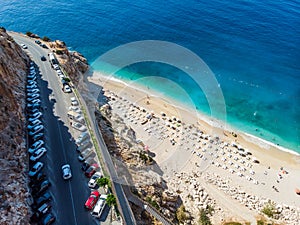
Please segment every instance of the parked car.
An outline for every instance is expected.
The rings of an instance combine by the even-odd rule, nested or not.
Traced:
[[[97,202],[100,196],[100,194],[97,190],[93,190],[95,191],[92,191],[89,197],[85,203],[85,208],[90,210],[93,209],[93,208]]]
[[[82,162],[88,159],[93,153],[92,149],[89,148],[85,150],[79,154],[78,159],[81,163]]]
[[[54,223],[56,219],[54,215],[52,213],[48,213],[42,220],[40,223],[40,225],[49,225]]]
[[[75,143],[78,145],[82,143],[84,141],[90,137],[88,132],[86,131],[87,132],[82,132],[76,140]]]
[[[37,84],[33,83],[30,84],[26,86],[27,90],[27,91],[31,89],[37,89],[38,88]],[[31,81],[33,81],[32,79]]]
[[[41,162],[37,162],[31,169],[29,172],[29,177],[33,177],[33,176],[37,175],[38,172],[43,168],[44,164]]]
[[[102,177],[102,174],[99,172],[97,172],[93,175],[92,175],[88,183],[88,186],[91,188],[95,188],[97,184],[97,180]]]
[[[71,168],[69,164],[66,164],[62,166],[62,169],[63,179],[66,180],[70,179],[72,177]]]
[[[79,104],[75,97],[72,97],[71,100],[71,105],[74,106],[78,106]]]
[[[36,73],[34,72],[32,73],[27,75],[27,78],[31,80],[35,78],[36,78]]]
[[[41,44],[40,46],[46,49],[48,49],[48,48],[45,44]]]
[[[71,110],[79,114],[83,113],[82,112],[80,108],[76,106],[71,106],[70,105],[69,110]]]
[[[32,94],[37,94],[41,91],[37,88],[33,88],[35,89],[27,89],[27,96],[30,96],[31,98]]]
[[[44,180],[41,184],[39,188],[35,190],[33,191],[35,191],[34,196],[41,196],[51,185],[50,181],[48,180]]]
[[[76,122],[73,122],[72,125],[72,127],[78,130],[83,132],[87,130],[85,126],[80,123]]]
[[[38,40],[36,40],[35,42],[36,44],[40,44],[42,43]]]
[[[35,126],[29,133],[28,132],[29,136],[33,136],[44,129],[44,126],[42,125],[39,125]]]
[[[64,85],[63,90],[65,93],[71,93],[72,91],[69,85]]]
[[[42,139],[44,137],[44,133],[40,132],[42,133],[38,133],[32,137],[32,141],[35,142]]]
[[[105,206],[106,200],[107,199],[107,195],[102,195],[102,193],[96,204],[92,212],[91,211],[91,215],[97,218],[100,218],[102,213]]]
[[[40,158],[47,152],[46,148],[42,147],[43,148],[40,148],[33,152],[32,157],[31,155],[30,160],[34,162],[38,160]]]
[[[34,205],[33,203],[32,208],[36,209],[37,208],[41,206],[41,204],[48,202],[52,199],[52,197],[49,191],[46,191],[43,195],[36,199]]]
[[[33,100],[39,99],[40,95],[35,93],[36,94],[28,94],[29,97],[27,98],[27,102],[31,103]]]
[[[31,85],[36,84],[37,86],[37,82],[32,80],[28,80],[27,83],[29,85]]]
[[[31,130],[36,126],[42,124],[42,122],[38,119],[31,121],[27,127],[27,128]]]
[[[53,64],[53,68],[56,70],[60,70],[59,65],[57,64]]]
[[[40,107],[41,103],[41,100],[40,99],[36,99],[34,100],[29,103],[27,103],[27,107],[30,108],[35,108]]]
[[[29,108],[28,111],[28,116],[32,116],[34,114],[38,112],[40,112],[40,110],[36,108]]]
[[[81,167],[81,169],[85,172],[90,166],[91,165],[87,162],[84,162]]]
[[[85,151],[89,149],[87,148],[92,146],[92,142],[91,144],[90,139],[88,139],[83,142],[78,146],[77,145],[77,150],[76,148],[77,152],[83,153],[81,152]]]
[[[47,60],[45,56],[42,56],[41,59],[41,61],[46,61]]]
[[[35,120],[40,118],[43,114],[41,112],[37,112],[33,114],[29,117],[31,118],[28,118],[28,121],[31,122]]]
[[[20,44],[23,49],[27,49],[28,48],[25,44],[21,43],[23,44]]]
[[[50,211],[52,207],[49,202],[47,203],[45,203],[40,206],[37,210],[31,217],[32,218],[30,218],[32,222],[37,222],[45,215],[50,212]]]
[[[40,141],[37,141],[31,145],[31,146],[28,150],[29,153],[31,154],[36,151],[36,150],[40,148],[44,145],[44,141],[42,140],[38,140]]]
[[[29,185],[32,189],[34,186],[38,186],[45,180],[46,176],[44,173],[40,172],[34,177],[31,177],[31,179],[29,183]]]
[[[96,164],[92,164],[85,172],[85,176],[89,178],[95,173],[97,168],[98,168],[100,167]]]

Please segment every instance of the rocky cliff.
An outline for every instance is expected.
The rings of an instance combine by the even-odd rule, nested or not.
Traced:
[[[29,58],[15,42],[6,32],[4,28],[0,28],[0,209],[1,213],[0,220],[0,224],[28,224],[29,218],[29,205],[26,203],[29,196],[29,192],[27,186],[27,180],[28,160],[26,152],[25,131],[25,116],[24,111],[25,103],[25,87],[26,75],[29,64]]]
[[[73,83],[76,87],[79,83],[80,79],[82,79],[82,74],[83,74],[87,71],[89,67],[87,61],[85,57],[79,53],[75,51],[69,51],[65,43],[61,41],[58,40],[46,43],[50,48],[56,55],[56,57],[64,70],[68,73],[68,74],[72,80]]]

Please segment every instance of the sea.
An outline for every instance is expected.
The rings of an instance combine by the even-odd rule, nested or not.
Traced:
[[[30,31],[39,35],[62,40],[73,50],[81,52],[96,71],[106,70],[97,64],[98,57],[119,46],[132,42],[147,40],[156,40],[174,43],[192,52],[202,59],[214,75],[225,99],[226,109],[226,123],[231,126],[240,130],[296,152],[300,153],[300,0],[285,1],[281,0],[237,0],[233,1],[225,0],[163,0],[134,0],[67,0],[0,0],[0,25],[9,30],[20,32]],[[159,62],[139,62],[120,70],[115,76],[126,81],[138,80],[142,84],[145,77],[158,77],[144,85],[180,102],[185,103],[186,99],[173,88],[174,83],[180,86],[189,96],[197,110],[209,116],[211,112],[205,94],[185,72],[171,65]],[[162,78],[172,82],[162,82]]]

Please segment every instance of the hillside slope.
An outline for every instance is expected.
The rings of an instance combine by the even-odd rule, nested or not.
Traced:
[[[30,61],[28,57],[9,35],[6,33],[5,29],[0,28],[0,209],[1,213],[0,220],[0,224],[28,224],[29,214],[30,213],[28,204],[26,203],[29,196],[27,185],[27,180],[28,160],[25,147],[25,116],[24,112],[25,102],[25,87],[26,75]]]

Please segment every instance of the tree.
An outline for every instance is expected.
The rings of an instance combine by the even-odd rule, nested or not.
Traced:
[[[45,36],[41,39],[46,42],[50,41],[50,38],[46,36]]]
[[[115,196],[112,194],[108,194],[106,201],[107,205],[111,207],[112,206],[116,206],[117,204],[117,202]]]
[[[176,213],[176,217],[179,222],[182,223],[189,218],[189,217],[183,204],[177,209]]]
[[[32,33],[33,32],[27,31],[26,34],[27,36],[31,37]]]
[[[260,211],[263,213],[268,216],[268,217],[273,218],[276,213],[277,215],[277,209],[276,211],[275,203],[270,201],[269,201],[265,204],[264,208]]]
[[[105,177],[102,177],[97,179],[97,184],[101,187],[107,186],[106,185],[110,186],[109,183],[110,185],[110,181],[109,178]]]
[[[208,218],[208,214],[207,210],[203,209],[201,209],[199,213],[199,224],[202,225],[210,225],[212,224],[209,217]]]

